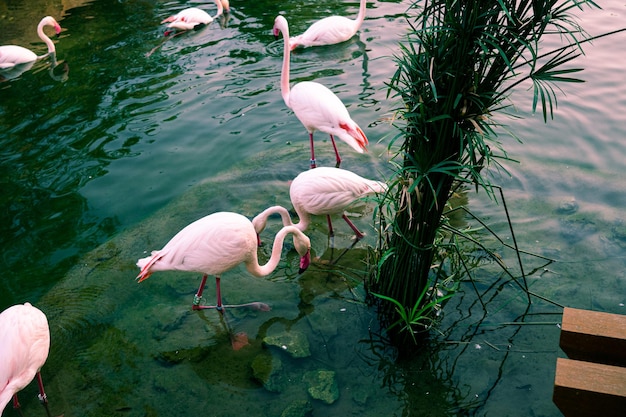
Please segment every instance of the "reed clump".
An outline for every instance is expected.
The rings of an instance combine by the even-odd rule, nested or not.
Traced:
[[[380,238],[377,267],[369,282],[369,288],[391,337],[399,347],[413,346],[431,327],[442,305],[455,291],[451,281],[462,279],[462,258],[452,259],[451,255],[459,252],[450,250],[450,227],[445,214],[450,208],[451,197],[460,187],[480,189],[495,199],[494,187],[482,170],[486,167],[501,168],[499,161],[508,157],[497,137],[498,124],[494,117],[504,113],[511,104],[507,99],[514,88],[525,82],[533,87],[533,110],[540,109],[546,122],[551,116],[556,103],[557,83],[582,81],[572,75],[582,69],[571,67],[571,62],[582,53],[581,45],[588,37],[572,16],[574,10],[598,6],[590,0],[505,0],[483,1],[427,0],[414,3],[410,10],[415,13],[410,32],[395,59],[398,67],[389,84],[388,94],[400,102],[394,121],[399,133],[391,140],[390,149],[396,150],[394,161],[397,171],[390,181],[390,190],[383,199],[380,209]],[[567,45],[545,53],[540,50],[540,41],[548,35],[562,37]]]

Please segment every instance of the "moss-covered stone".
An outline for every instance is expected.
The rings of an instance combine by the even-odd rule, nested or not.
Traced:
[[[314,371],[311,371],[304,373],[303,380],[307,386],[307,390],[310,396],[315,399],[320,400],[328,404],[334,403],[339,397],[339,391],[336,379],[336,374],[334,371],[322,370],[318,370]]]
[[[267,345],[277,347],[286,352],[295,358],[302,358],[311,356],[309,343],[305,334],[298,331],[292,331],[288,332],[284,332],[276,335],[264,337],[263,342]]]
[[[312,416],[313,408],[309,401],[303,400],[293,401],[281,414],[281,417],[308,417]]]

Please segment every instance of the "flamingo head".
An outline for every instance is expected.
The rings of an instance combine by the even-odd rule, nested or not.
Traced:
[[[275,19],[275,20],[273,28],[273,35],[277,40],[281,32],[285,33],[288,29],[288,24],[286,20],[282,15],[278,15]]]
[[[52,26],[54,29],[57,36],[59,35],[62,29],[58,23],[54,18],[50,16],[46,16],[41,20],[40,25],[45,26]]]
[[[301,274],[307,269],[310,264],[310,249],[308,249],[305,255],[301,257],[300,262],[299,270],[299,274]]]
[[[301,258],[300,260],[299,271],[300,274],[304,272],[309,266],[311,261],[311,257],[310,253],[311,249],[311,244],[310,240],[307,236],[302,233],[295,233],[293,239],[295,248]]]

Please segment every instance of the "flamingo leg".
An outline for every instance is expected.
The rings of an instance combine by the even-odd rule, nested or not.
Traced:
[[[40,372],[37,372],[37,379],[40,395],[39,393],[38,397],[41,403],[44,407],[46,411],[47,417],[51,417],[51,415],[48,406],[48,401],[46,393],[45,393],[42,379],[41,374]]]
[[[217,303],[215,308],[222,313],[223,313],[223,308],[221,294],[221,280],[219,276],[216,276],[216,291]]]
[[[311,169],[316,168],[316,163],[314,149],[313,133],[311,131],[309,134],[310,140],[311,158],[310,163],[310,167]]]
[[[225,307],[232,308],[247,307],[262,311],[270,311],[271,309],[267,304],[259,302],[255,302],[233,305],[222,305],[221,288],[221,280],[219,276],[216,276],[216,289],[217,305],[199,305],[202,299],[202,295],[208,276],[204,274],[199,288],[194,298],[192,306],[193,310],[211,309],[215,309],[223,314]]]
[[[344,213],[342,216],[342,217],[355,233],[357,241],[363,238],[364,236],[359,230],[349,219]]]
[[[40,372],[37,372],[37,380],[39,389],[39,393],[38,397],[41,403],[45,405],[48,403],[47,396],[44,390],[41,374]]]
[[[334,237],[334,230],[332,224],[332,223],[330,215],[327,215],[327,220],[329,231],[329,235],[330,237]]]
[[[204,274],[201,281],[198,291],[195,295],[193,300],[192,307],[193,310],[197,310],[207,308],[206,306],[200,306],[200,302],[202,298],[202,294],[208,277],[206,274]]]
[[[339,168],[341,163],[341,159],[339,155],[335,140],[334,139],[333,135],[330,135],[331,142],[336,156],[336,168]]]

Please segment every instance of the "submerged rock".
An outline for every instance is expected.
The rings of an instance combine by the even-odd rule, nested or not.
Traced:
[[[292,331],[288,332],[284,332],[277,335],[270,336],[266,336],[263,340],[264,343],[269,346],[274,346],[288,353],[295,358],[302,358],[311,356],[309,343],[305,334],[297,331]]]
[[[261,383],[266,390],[278,393],[283,392],[286,386],[286,381],[281,360],[278,358],[266,353],[262,353],[255,357],[251,365],[254,378]]]
[[[312,416],[313,408],[309,401],[303,400],[295,400],[281,413],[281,417],[307,417]]]
[[[322,370],[312,371],[304,373],[303,380],[307,386],[307,391],[312,398],[323,401],[327,404],[332,404],[338,399],[339,395],[338,385],[336,379],[336,375],[335,371]]]
[[[579,209],[579,205],[575,198],[574,197],[570,197],[570,198],[564,200],[559,203],[559,207],[557,209],[557,213],[562,214],[572,214],[576,213]]]

